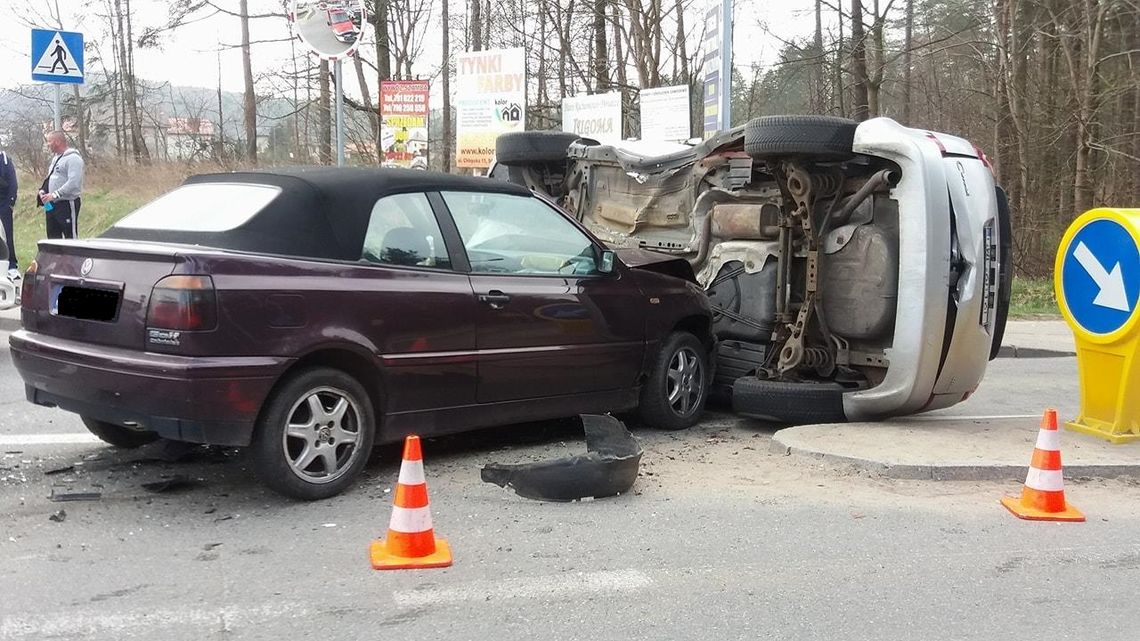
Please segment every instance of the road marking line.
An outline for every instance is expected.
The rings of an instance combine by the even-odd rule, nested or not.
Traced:
[[[52,615],[26,615],[6,616],[0,619],[0,639],[61,637],[68,638],[111,632],[117,637],[126,631],[140,628],[149,629],[193,626],[213,629],[252,624],[285,618],[295,618],[311,614],[310,608],[302,603],[272,603],[253,607],[231,606],[216,608],[157,608],[135,613],[109,614],[97,611],[76,612]],[[203,633],[202,638],[211,635]]]
[[[903,417],[894,421],[962,421],[985,420],[1024,419],[1039,419],[1041,414],[1022,414],[1020,415],[996,415],[952,416],[919,416]]]
[[[32,434],[0,435],[0,446],[54,445],[69,444],[93,444],[102,442],[91,433],[64,433],[62,434]]]
[[[490,581],[477,581],[446,588],[428,588],[392,593],[397,606],[409,608],[475,601],[518,599],[556,598],[585,593],[625,593],[644,589],[652,584],[652,579],[643,572],[632,570],[590,572],[573,575],[560,575],[529,577]]]

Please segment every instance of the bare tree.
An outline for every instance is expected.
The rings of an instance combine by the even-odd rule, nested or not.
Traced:
[[[242,66],[244,82],[244,99],[243,103],[244,117],[244,126],[246,141],[245,157],[250,163],[256,165],[258,148],[257,133],[256,95],[253,79],[250,41],[248,0],[239,0],[239,6],[241,26],[241,38]]]
[[[868,92],[869,81],[867,68],[865,34],[863,20],[863,10],[861,0],[851,0],[851,34],[852,80],[853,100],[852,117],[858,121],[866,120],[869,116],[870,110],[870,102]]]

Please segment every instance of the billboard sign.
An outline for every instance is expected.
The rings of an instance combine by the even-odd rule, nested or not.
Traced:
[[[463,168],[488,168],[493,158],[496,138],[502,133],[525,130],[526,94],[526,56],[523,48],[459,53],[457,58],[456,94],[457,166]]]
[[[380,82],[381,142],[385,164],[403,167],[410,167],[418,152],[426,158],[428,141],[428,122],[430,86],[427,80],[398,80]]]
[[[602,142],[614,142],[622,140],[622,94],[618,92],[562,98],[562,130],[574,133],[582,137],[593,139]]]
[[[690,139],[690,116],[691,112],[689,86],[677,86],[642,89],[640,93],[641,139],[648,140],[682,142]]]
[[[707,12],[705,18],[705,29],[703,66],[704,82],[704,137],[708,138],[717,133],[731,127],[731,79],[732,33],[731,0],[717,0]]]

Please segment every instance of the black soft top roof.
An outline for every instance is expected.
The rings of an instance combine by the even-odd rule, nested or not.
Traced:
[[[527,189],[514,184],[489,179],[415,170],[381,168],[298,167],[252,171],[193,175],[182,184],[219,183],[249,183],[278,187],[281,191],[270,203],[243,225],[227,232],[198,232],[121,228],[113,227],[102,235],[108,238],[199,245],[240,251],[343,260],[359,260],[371,212],[377,200],[385,196],[407,192],[466,191],[530,195]]]

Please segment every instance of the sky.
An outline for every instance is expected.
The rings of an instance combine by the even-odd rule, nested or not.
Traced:
[[[167,80],[179,86],[216,87],[219,81],[219,46],[240,43],[240,26],[237,18],[219,15],[163,36],[160,50],[147,49],[137,52],[136,72],[139,77],[151,81]],[[48,6],[58,4],[65,14],[70,7],[77,13],[63,17],[64,29],[84,32],[87,40],[110,56],[110,39],[104,35],[103,18],[82,13],[79,0],[0,0],[0,14],[16,18],[0,20],[0,56],[8,63],[0,66],[0,87],[10,88],[30,81],[30,26],[55,27],[49,21]],[[772,35],[805,34],[813,28],[812,0],[785,0],[773,2],[738,0],[734,18],[734,58],[737,65],[772,64],[782,45],[779,38]],[[254,75],[292,68],[292,53],[288,42],[257,45]],[[220,82],[224,90],[239,92],[243,90],[240,51],[233,49],[221,52]],[[162,23],[166,19],[167,3],[163,0],[132,0],[136,13],[135,27]],[[289,38],[289,27],[285,19],[251,20],[251,36],[254,41]],[[429,38],[415,72],[426,75],[432,73],[440,64],[439,43]],[[279,4],[273,0],[250,0],[251,13],[272,9]],[[439,34],[438,10],[428,30],[429,34]],[[452,0],[453,13],[461,14],[464,2]],[[238,0],[218,0],[236,9]],[[363,47],[374,41],[367,29]],[[298,42],[297,55],[306,55],[304,47]],[[99,69],[99,64],[88,64],[88,72]],[[356,82],[345,82],[348,88],[355,87]]]

